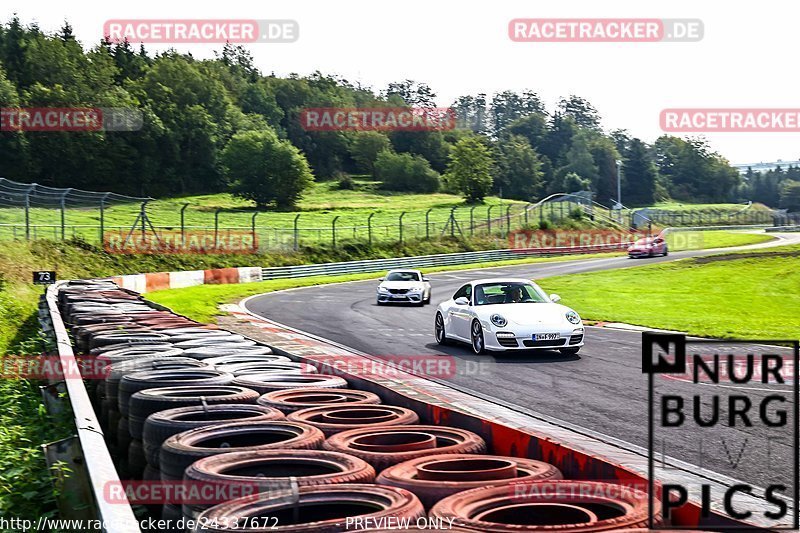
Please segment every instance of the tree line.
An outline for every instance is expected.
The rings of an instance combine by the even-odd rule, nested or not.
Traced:
[[[301,126],[300,112],[311,107],[435,106],[436,94],[426,83],[403,79],[379,91],[336,76],[319,73],[281,77],[259,71],[246,48],[227,44],[211,59],[201,60],[174,50],[152,55],[142,46],[102,41],[86,49],[76,39],[68,22],[56,33],[43,32],[36,24],[24,25],[15,17],[0,27],[0,106],[74,106],[136,108],[143,114],[142,129],[134,132],[0,132],[0,176],[19,181],[155,197],[228,191],[268,207],[291,208],[314,180],[338,180],[342,189],[360,186],[350,176],[369,175],[387,190],[422,192],[447,191],[462,194],[468,201],[479,201],[488,194],[530,201],[554,192],[590,190],[598,202],[609,204],[616,198],[617,161],[621,161],[622,199],[626,205],[646,205],[662,199],[715,202],[737,200],[748,191],[738,172],[701,139],[684,139],[665,135],[650,144],[622,130],[604,132],[600,115],[588,100],[574,95],[561,98],[555,109],[546,109],[538,95],[531,91],[459,96],[451,105],[459,119],[455,129],[442,131],[307,131]]]

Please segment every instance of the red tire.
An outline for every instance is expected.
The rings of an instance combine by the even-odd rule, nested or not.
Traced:
[[[562,473],[554,466],[544,462],[531,459],[490,455],[474,455],[444,454],[417,458],[394,465],[382,471],[376,480],[377,484],[401,487],[416,494],[425,507],[429,508],[442,499],[456,493],[484,486],[504,485],[520,481],[546,481],[563,479]]]
[[[420,457],[441,454],[480,454],[486,452],[486,445],[483,439],[475,433],[466,430],[436,426],[412,425],[410,426],[389,426],[381,428],[363,428],[345,431],[334,435],[327,439],[323,445],[324,449],[344,452],[361,458],[371,464],[379,472],[392,465]]]
[[[430,517],[453,520],[455,525],[481,531],[497,533],[533,531],[594,532],[646,527],[648,523],[648,496],[645,492],[620,485],[587,481],[543,481],[539,482],[520,482],[502,486],[484,487],[457,493],[438,502],[430,511]],[[660,503],[656,501],[654,512],[657,524],[660,520]]]
[[[327,437],[343,431],[367,427],[407,425],[417,424],[419,420],[418,415],[410,409],[399,407],[383,405],[350,405],[338,406],[334,405],[308,408],[291,413],[287,416],[288,420],[306,423],[322,430]]]
[[[359,458],[336,452],[316,450],[264,450],[255,452],[235,452],[216,455],[197,460],[185,470],[184,481],[224,498],[197,504],[184,504],[183,512],[187,516],[193,516],[217,503],[222,503],[239,495],[258,492],[259,497],[280,496],[291,492],[293,486],[311,486],[350,483],[372,483],[376,476],[372,466]]]
[[[240,421],[259,422],[285,419],[283,413],[276,409],[265,406],[250,404],[222,404],[220,405],[200,405],[167,409],[155,413],[148,416],[144,423],[142,438],[147,461],[153,468],[159,468],[159,455],[161,446],[166,439],[173,435],[195,428],[236,422]]]
[[[303,388],[305,389],[275,391],[265,394],[259,398],[258,404],[279,409],[285,413],[289,413],[303,409],[328,405],[375,405],[381,403],[381,399],[374,393],[349,389],[338,389],[334,390],[317,388]]]
[[[211,508],[201,514],[197,533],[228,533],[232,530],[223,526],[238,518],[239,524],[247,521],[248,527],[235,528],[237,532],[266,533],[272,531],[298,533],[338,533],[349,530],[357,530],[359,526],[348,525],[346,517],[341,516],[343,510],[351,511],[348,515],[363,519],[373,524],[381,519],[390,517],[394,520],[407,520],[414,525],[417,519],[425,517],[424,509],[418,499],[411,493],[402,489],[363,484],[344,484],[340,485],[300,487],[296,500],[288,497],[267,499],[260,499],[246,496]],[[296,515],[296,508],[300,508],[304,511]]]
[[[162,445],[159,458],[159,466],[164,480],[182,480],[185,469],[195,461],[204,457],[237,451],[254,451],[284,449],[319,449],[325,437],[320,430],[306,424],[288,421],[270,421],[268,422],[240,422],[201,427],[183,432],[167,438]]]

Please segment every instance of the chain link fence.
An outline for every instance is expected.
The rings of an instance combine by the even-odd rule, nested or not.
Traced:
[[[178,248],[200,242],[202,250],[224,251],[234,243],[263,251],[296,250],[303,246],[343,246],[347,244],[390,244],[435,239],[447,236],[506,239],[509,232],[519,229],[544,228],[569,222],[621,229],[653,229],[657,227],[732,225],[789,225],[798,222],[798,217],[769,211],[744,208],[738,211],[669,211],[649,209],[608,208],[590,200],[588,194],[554,194],[537,203],[510,202],[437,207],[424,210],[359,212],[355,214],[345,209],[323,215],[312,211],[300,213],[276,213],[249,209],[210,207],[182,202],[178,199],[160,200],[154,206],[152,198],[127,196],[109,192],[95,192],[22,183],[0,178],[0,240],[55,240],[80,239],[96,245],[123,247],[132,243],[167,242]]]

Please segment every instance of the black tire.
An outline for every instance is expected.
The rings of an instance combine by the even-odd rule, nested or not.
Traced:
[[[136,392],[152,388],[191,385],[195,386],[214,385],[226,385],[232,383],[234,375],[206,368],[191,368],[189,369],[163,370],[142,371],[126,375],[119,381],[118,398],[118,407],[121,414],[127,416],[130,397]]]
[[[434,331],[436,340],[439,345],[446,345],[450,343],[446,335],[446,331],[445,327],[444,320],[440,312],[437,312],[435,318]]]
[[[148,416],[144,424],[143,435],[144,449],[148,464],[155,468],[159,468],[159,454],[161,446],[166,439],[176,434],[195,428],[243,421],[258,422],[284,419],[286,415],[276,408],[255,404],[223,404],[219,405],[194,406],[173,408],[157,412]]]
[[[262,394],[278,390],[308,387],[321,388],[348,388],[348,383],[344,378],[337,376],[318,374],[291,374],[269,373],[260,373],[258,374],[249,374],[236,377],[233,382],[234,384],[253,389]]]
[[[129,428],[132,438],[142,438],[145,421],[149,415],[161,411],[178,407],[207,404],[255,404],[260,395],[254,391],[243,387],[227,385],[217,386],[208,386],[188,385],[145,389],[137,392],[132,395],[129,402]]]
[[[665,246],[663,255],[664,257],[668,256],[669,252],[667,247]]]
[[[163,480],[181,480],[186,468],[200,458],[236,451],[254,451],[276,449],[320,449],[324,440],[324,435],[321,430],[309,425],[296,422],[280,421],[268,422],[244,422],[196,428],[169,437],[162,445],[159,457],[159,463]]]
[[[120,417],[118,420],[118,424],[116,430],[116,447],[118,459],[117,463],[120,477],[122,479],[130,478],[128,466],[128,454],[131,441],[128,427],[129,423],[127,417]]]
[[[559,349],[560,353],[565,356],[573,356],[579,353],[580,349],[580,347],[573,347],[571,348],[563,348]]]
[[[215,368],[220,371],[230,373],[237,377],[250,374],[273,373],[302,374],[314,374],[318,373],[316,367],[307,363],[291,362],[268,362],[252,362],[221,365],[217,365]]]
[[[222,365],[226,365],[251,362],[291,362],[292,360],[288,357],[271,354],[252,354],[248,352],[238,352],[233,354],[214,357],[207,359],[203,359],[204,362],[215,368]]]
[[[103,369],[106,374],[105,401],[108,405],[108,409],[118,411],[118,392],[120,380],[126,375],[145,370],[171,369],[188,368],[202,368],[208,366],[203,362],[195,359],[182,357],[166,358],[156,357],[144,357],[116,363]]]
[[[129,476],[133,479],[142,479],[147,464],[144,452],[143,443],[140,439],[132,438],[128,448],[128,470]]]
[[[482,355],[486,353],[485,340],[481,324],[478,320],[473,320],[470,330],[471,345],[473,353],[477,355]]]
[[[226,344],[222,345],[212,345],[200,347],[191,347],[184,350],[184,356],[200,360],[211,359],[216,359],[223,356],[246,355],[272,355],[272,350],[267,347],[257,346],[244,346]]]
[[[164,342],[168,341],[168,336],[153,332],[144,332],[140,333],[105,334],[92,337],[89,343],[89,349],[110,345],[118,345],[121,347],[125,345],[144,344],[148,344]]]

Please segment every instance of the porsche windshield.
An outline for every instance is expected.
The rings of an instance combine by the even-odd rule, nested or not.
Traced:
[[[386,281],[419,281],[419,275],[417,272],[403,271],[397,272],[391,272],[386,276]]]
[[[477,285],[475,288],[475,305],[488,305],[512,303],[542,303],[548,301],[544,294],[543,294],[532,285],[518,282],[499,282]]]

